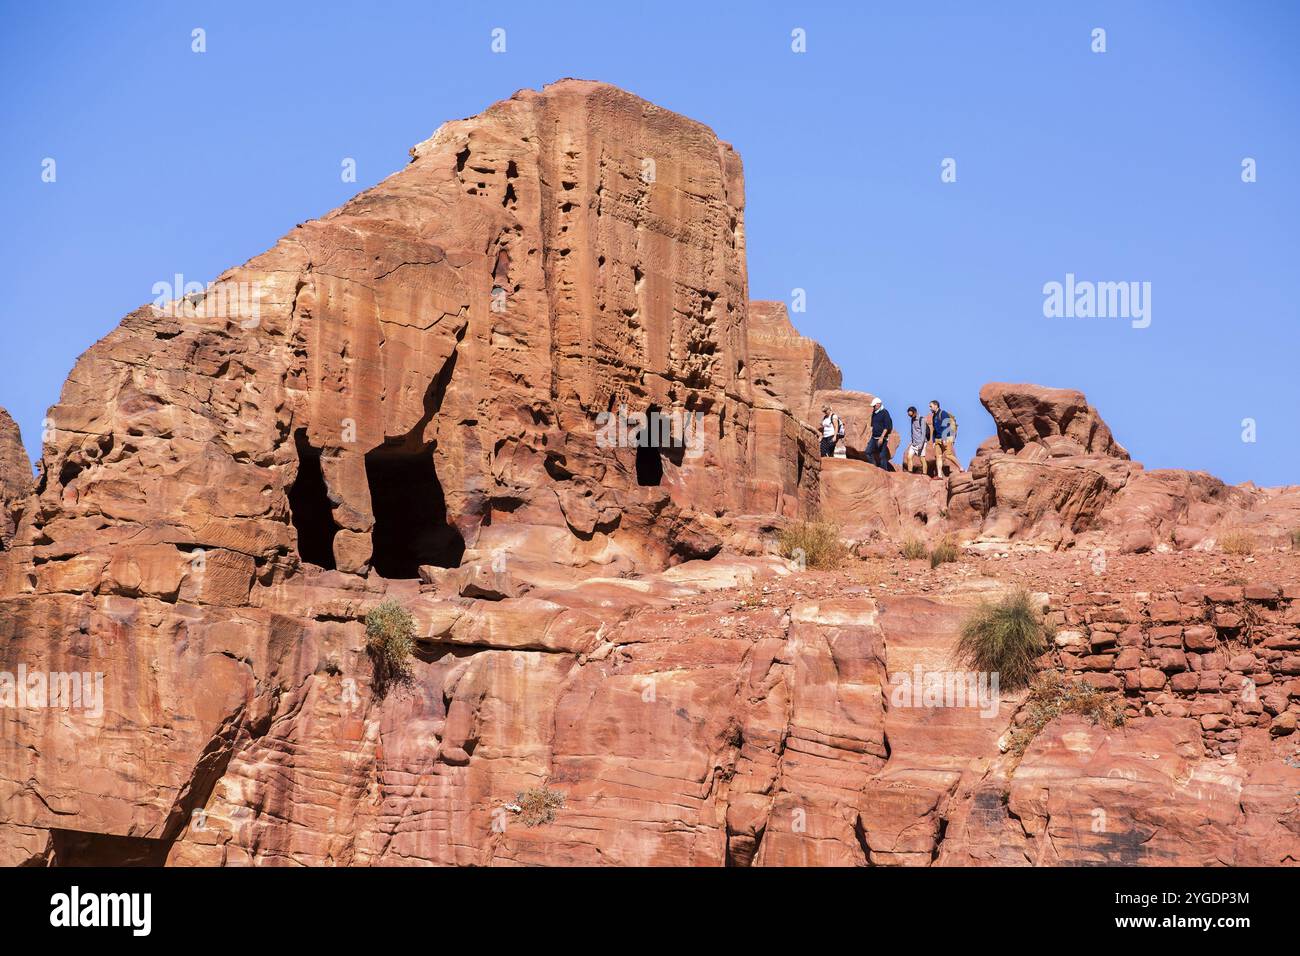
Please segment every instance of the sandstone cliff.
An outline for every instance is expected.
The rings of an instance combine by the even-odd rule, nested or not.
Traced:
[[[33,482],[31,465],[23,445],[19,428],[5,409],[0,408],[0,549],[7,548],[15,528],[14,510],[30,491]]]
[[[856,401],[822,347],[795,332],[780,304],[748,302],[741,160],[707,128],[604,84],[568,79],[439,128],[401,171],[224,276],[208,291],[138,309],[78,361],[54,409],[36,484],[6,415],[0,422],[0,638],[4,674],[48,676],[41,702],[0,699],[0,862],[377,865],[545,863],[728,865],[824,864],[1294,863],[1300,856],[1294,793],[1300,782],[1284,751],[1300,705],[1297,581],[1279,558],[1260,592],[1174,592],[1170,573],[1123,561],[1177,560],[1224,528],[1258,525],[1270,542],[1296,514],[1296,493],[1228,487],[1195,473],[1142,471],[1078,392],[991,385],[987,405],[1000,435],[965,474],[935,480],[817,456],[819,402]],[[978,598],[1008,587],[997,550],[1030,544],[1037,590],[1067,638],[1043,661],[1115,693],[1132,719],[1123,729],[1054,721],[1019,759],[1002,746],[1025,701],[1007,694],[982,710],[905,706],[896,695],[912,668],[947,669],[962,618]],[[819,508],[834,515],[863,558],[838,572],[806,571],[773,554],[772,531]],[[383,689],[366,648],[365,613],[390,598],[414,615],[418,639],[409,682]],[[887,549],[915,535],[956,535],[973,545],[968,566],[923,572]],[[1074,553],[1094,542],[1122,552],[1105,590],[1075,585]],[[553,820],[531,827],[519,817],[518,795],[545,785],[564,796]],[[648,413],[663,414],[668,440],[641,441]],[[52,688],[74,676],[83,695],[52,707]]]

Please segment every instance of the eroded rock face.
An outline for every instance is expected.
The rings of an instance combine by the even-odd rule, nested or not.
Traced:
[[[249,742],[269,734],[283,708],[306,706],[318,669],[369,672],[357,640],[362,614],[382,596],[414,601],[422,586],[448,602],[435,619],[459,618],[466,605],[523,595],[534,581],[563,581],[565,567],[616,576],[717,553],[720,514],[749,511],[796,516],[816,498],[815,436],[774,398],[755,395],[750,376],[743,184],[739,157],[706,128],[604,84],[565,80],[540,92],[525,91],[472,119],[450,123],[412,150],[411,165],[322,219],[304,224],[204,292],[139,309],[80,359],[53,411],[40,482],[25,499],[4,564],[0,636],[12,667],[105,674],[104,713],[79,725],[76,734],[101,737],[89,772],[60,747],[6,749],[0,771],[12,825],[170,842]],[[544,614],[525,596],[512,618],[470,613],[483,646],[534,647]],[[19,715],[10,741],[61,733],[39,715]],[[493,564],[508,555],[526,584],[502,584]],[[339,759],[331,738],[320,759]],[[149,756],[123,765],[122,751]],[[465,564],[455,581],[440,571]]]
[[[757,398],[767,397],[774,400],[810,426],[820,424],[821,414],[815,395],[820,391],[840,389],[842,373],[819,343],[798,333],[791,321],[784,302],[755,301],[750,303],[749,343],[753,370],[751,375]]]
[[[275,579],[291,576],[299,558],[327,569],[413,579],[421,565],[455,566],[464,554],[504,548],[578,565],[631,558],[654,565],[710,552],[717,543],[685,516],[746,510],[755,504],[792,511],[815,494],[816,469],[796,467],[812,438],[785,426],[786,412],[764,401],[765,421],[756,425],[748,370],[742,181],[738,156],[704,127],[602,84],[566,80],[539,93],[527,91],[473,119],[450,123],[412,151],[412,165],[323,219],[299,226],[267,253],[228,273],[197,307],[142,308],[81,359],[52,414],[54,430],[28,535],[34,559],[53,566],[93,550],[112,559],[116,544],[155,545],[162,583],[171,586],[196,548],[242,555]],[[78,570],[76,592],[123,593],[116,583]],[[638,448],[639,416],[657,410],[656,447]]]
[[[974,786],[970,800],[954,815],[938,865],[1293,866],[1300,837],[1293,806],[1283,792],[1296,771],[1281,763],[1251,767],[1205,755],[1196,720],[1140,717],[1122,730],[1107,731],[1076,715],[1057,720],[1040,734],[1009,782],[992,775]]]
[[[900,542],[909,537],[924,538],[933,536],[946,527],[944,512],[947,501],[947,484],[922,475],[885,471],[867,462],[848,459],[826,459],[821,464],[822,515],[837,524],[844,537],[864,542],[881,538]]]
[[[980,400],[994,420],[1002,451],[1022,455],[1028,448],[1050,457],[1093,455],[1129,459],[1128,453],[1114,438],[1108,426],[1080,391],[1026,384],[990,383],[981,388]]]
[[[1289,496],[1143,472],[1076,405],[1038,398],[1049,426],[1008,398],[1016,446],[983,448],[972,473],[938,480],[817,457],[818,404],[830,395],[861,419],[824,349],[796,333],[778,304],[748,303],[740,159],[704,127],[603,84],[567,80],[446,126],[412,150],[411,165],[179,305],[141,307],[79,361],[55,409],[37,484],[0,416],[0,484],[14,522],[0,566],[0,862],[321,865],[525,864],[758,865],[1128,862],[1158,824],[1158,861],[1295,861],[1294,816],[1283,798],[1300,773],[1273,759],[1248,772],[1226,767],[1234,729],[1281,736],[1300,708],[1289,688],[1265,694],[1268,722],[1234,697],[1212,751],[1164,698],[1133,697],[1161,715],[1123,730],[1049,729],[1016,769],[999,745],[1022,703],[1014,694],[976,707],[935,707],[902,692],[913,671],[952,669],[954,641],[976,594],[898,595],[796,569],[772,553],[771,532],[819,504],[854,538],[985,533],[1065,545],[1143,522],[1156,534],[1212,534],[1246,510],[1287,520]],[[417,647],[408,680],[385,684],[366,648],[365,615],[382,600],[399,601],[416,620]],[[1292,675],[1295,594],[1269,594],[1269,633],[1250,673]],[[1060,833],[1097,795],[1072,785],[1071,767],[1121,789],[1103,834],[1067,849]],[[527,826],[519,794],[544,786],[564,795],[553,821]],[[4,674],[46,677],[44,702],[6,703]],[[660,446],[638,445],[636,414],[665,413]],[[1150,634],[1138,672],[1163,661],[1163,636]],[[1177,769],[1131,768],[1153,752]],[[1226,795],[1241,807],[1211,812],[1205,803]]]
[[[0,408],[0,549],[7,548],[12,537],[16,523],[13,510],[28,494],[33,483],[31,464],[23,445],[19,428],[5,409]]]

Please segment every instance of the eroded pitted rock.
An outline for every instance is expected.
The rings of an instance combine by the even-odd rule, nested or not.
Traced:
[[[15,519],[14,510],[30,491],[33,483],[31,464],[23,445],[19,428],[7,411],[0,407],[0,550],[7,548],[15,530]]]
[[[772,423],[756,425],[749,374],[742,182],[739,157],[705,127],[604,84],[563,80],[540,93],[525,91],[472,119],[449,123],[412,151],[412,164],[333,213],[295,229],[267,253],[222,276],[214,290],[173,307],[140,309],[81,359],[55,408],[43,482],[26,537],[38,561],[61,564],[87,552],[148,545],[176,549],[178,574],[196,549],[243,553],[269,573],[290,574],[298,559],[328,569],[414,579],[422,565],[458,565],[469,547],[480,557],[524,542],[508,526],[555,529],[535,556],[586,565],[622,553],[658,565],[717,550],[688,516],[768,507],[775,496],[793,512],[814,498],[817,470],[795,462],[811,452],[812,437],[782,426],[783,408],[763,402]],[[120,580],[78,572],[78,589],[123,593]],[[656,413],[656,447],[644,447],[635,416]],[[36,589],[58,590],[58,574],[49,569]]]
[[[299,750],[295,773],[310,774],[348,753],[363,760],[374,733],[363,617],[383,597],[414,603],[424,586],[443,609],[424,620],[435,659],[470,632],[477,674],[488,680],[494,648],[563,647],[565,656],[587,640],[540,627],[537,607],[512,604],[534,582],[564,583],[564,567],[617,577],[717,554],[726,513],[798,514],[816,499],[815,436],[770,395],[755,403],[750,376],[743,180],[738,155],[705,127],[604,84],[572,80],[510,98],[477,117],[447,124],[413,151],[410,165],[323,218],[298,226],[266,253],[222,275],[211,288],[138,309],[79,360],[51,414],[39,484],[12,511],[21,516],[0,566],[5,665],[105,674],[105,708],[70,734],[7,711],[0,777],[9,825],[71,833],[69,847],[99,838],[173,841],[243,756],[254,760],[236,811],[257,815],[289,797],[263,775],[261,743]],[[49,740],[36,750],[15,743],[44,735],[107,740],[89,774]],[[308,711],[322,692],[343,724],[325,734],[275,721],[285,708]],[[644,442],[635,417],[653,412],[669,427]],[[465,614],[459,591],[503,606]],[[435,573],[467,563],[459,581]],[[284,836],[265,835],[268,857]],[[573,660],[549,658],[560,675]]]
[[[756,397],[773,399],[804,422],[816,425],[820,420],[820,409],[814,407],[818,391],[840,389],[842,380],[841,371],[818,342],[799,334],[792,323],[784,302],[755,301],[750,303],[749,339],[752,370],[750,377],[754,384]]]
[[[1114,439],[1108,426],[1080,391],[1026,384],[988,383],[980,390],[980,400],[993,418],[1002,450],[1019,455],[1028,452],[1053,457],[1092,455],[1128,459],[1130,454]]]
[[[1072,784],[1050,730],[1025,764],[1041,786],[998,795],[1009,770],[998,749],[1016,700],[978,710],[918,707],[895,696],[911,667],[949,668],[967,596],[893,599],[884,583],[828,581],[765,552],[764,536],[817,501],[816,394],[841,384],[824,351],[747,303],[739,158],[705,128],[605,85],[568,80],[447,126],[414,150],[411,165],[175,308],[137,310],[79,362],[52,414],[39,485],[19,501],[12,547],[0,557],[0,671],[103,676],[97,707],[0,707],[0,862],[345,865],[577,863],[716,865],[1094,861],[1142,830],[1145,797],[1183,800],[1189,821],[1203,796],[1152,777],[1122,793],[1109,836],[1084,853],[1048,852]],[[1058,503],[1057,483],[1077,460],[997,450],[981,455],[996,467],[945,481],[881,472],[859,461],[827,462],[830,497],[861,536],[976,530],[989,514],[1026,538],[1101,529],[1087,486]],[[1240,789],[1242,811],[1202,834],[1181,825],[1160,841],[1162,857],[1286,860],[1289,771],[1270,765]],[[415,651],[403,682],[377,683],[365,618],[382,601],[398,601],[413,617]],[[690,415],[692,443],[642,448],[617,426],[623,411]],[[1222,758],[1183,754],[1183,737],[1139,730],[1113,746],[1180,754],[1179,777],[1218,774]],[[1263,666],[1295,673],[1281,591],[1272,594]],[[519,795],[543,787],[562,795],[564,807],[544,826],[514,816]],[[1263,699],[1271,734],[1294,724],[1293,693],[1274,687]],[[1114,729],[1093,740],[1099,778]],[[1174,495],[1151,510],[1178,526]],[[1079,459],[1137,470],[1115,456]],[[743,537],[749,557],[720,550]]]

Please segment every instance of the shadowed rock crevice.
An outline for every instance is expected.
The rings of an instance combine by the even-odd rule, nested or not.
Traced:
[[[298,474],[288,494],[292,521],[297,534],[299,558],[304,562],[329,570],[334,570],[336,566],[333,548],[334,539],[338,530],[321,465],[321,451],[310,444],[304,427],[295,431],[295,445],[298,457]]]
[[[51,829],[51,865],[62,867],[128,867],[159,867],[164,865],[171,845],[168,840],[123,836],[64,829]]]
[[[648,443],[639,442],[636,451],[636,463],[637,485],[645,487],[658,487],[661,483],[664,471],[660,447]]]
[[[366,455],[366,470],[375,522],[372,534],[373,552],[371,563],[377,573],[387,578],[416,578],[421,564],[449,568],[459,566],[465,547],[462,535],[448,520],[445,496],[434,465],[434,446],[431,442],[410,452],[400,447],[382,446]]]

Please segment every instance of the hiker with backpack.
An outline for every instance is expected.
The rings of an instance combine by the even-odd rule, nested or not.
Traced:
[[[926,449],[932,438],[929,418],[921,418],[915,406],[909,406],[907,413],[910,420],[910,438],[904,454],[904,467],[907,472],[912,473],[916,470],[914,466],[918,466],[923,474],[926,469]]]
[[[821,425],[821,432],[820,453],[821,457],[834,457],[836,443],[845,435],[843,422],[837,414],[833,413],[829,407],[824,407]]]
[[[931,411],[929,425],[935,448],[936,476],[942,478],[945,460],[950,461],[953,468],[960,474],[963,470],[955,455],[954,446],[957,430],[957,423],[955,418],[949,411],[943,410],[937,400],[932,400],[929,405]]]
[[[878,397],[872,399],[871,405],[872,411],[870,427],[870,437],[866,450],[866,460],[885,470],[890,470],[890,452],[888,446],[888,441],[893,429],[892,419],[888,411],[884,409],[882,401]]]

